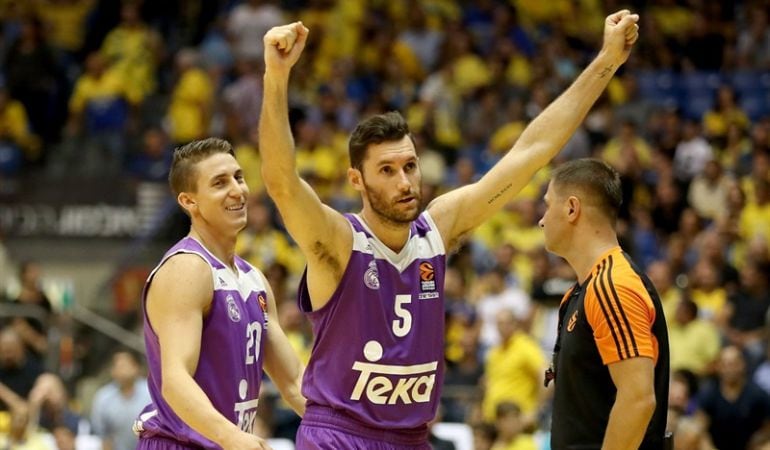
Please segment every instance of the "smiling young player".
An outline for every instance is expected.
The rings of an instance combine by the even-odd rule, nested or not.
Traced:
[[[234,254],[236,236],[246,225],[246,204],[249,191],[231,145],[225,140],[210,138],[192,142],[176,150],[169,177],[172,191],[176,194],[179,205],[191,219],[190,233],[170,249],[148,278],[143,295],[145,316],[144,330],[149,370],[148,381],[152,403],[146,407],[133,427],[140,436],[138,449],[194,449],[205,448],[242,449],[268,449],[266,441],[253,433],[263,366],[284,397],[298,414],[303,415],[305,402],[299,391],[303,369],[278,323],[272,290],[261,272]]]

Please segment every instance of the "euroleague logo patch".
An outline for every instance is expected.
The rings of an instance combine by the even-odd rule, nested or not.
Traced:
[[[264,294],[260,293],[258,296],[258,299],[259,305],[263,313],[267,313],[267,303],[266,298]]]
[[[429,262],[424,262],[419,265],[420,273],[420,278],[422,282],[433,281],[435,276],[434,266]]]
[[[431,262],[426,261],[419,264],[420,288],[421,292],[418,296],[419,299],[427,299],[438,298],[440,293],[436,292],[435,269]]]
[[[267,301],[265,293],[260,292],[257,297],[258,304],[263,314],[264,320],[263,326],[266,331],[268,327]]]

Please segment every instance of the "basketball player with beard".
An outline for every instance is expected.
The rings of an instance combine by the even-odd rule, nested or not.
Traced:
[[[477,182],[441,195],[421,211],[421,174],[415,146],[402,115],[392,112],[365,119],[355,128],[349,142],[350,167],[346,175],[353,188],[361,194],[363,208],[358,214],[342,214],[322,203],[309,184],[298,176],[288,115],[288,84],[291,70],[304,49],[309,30],[300,22],[273,28],[265,36],[265,67],[263,104],[260,122],[259,144],[264,182],[288,229],[307,259],[307,268],[299,287],[299,304],[312,323],[315,341],[302,384],[307,405],[296,443],[298,449],[429,449],[427,425],[435,415],[443,380],[444,320],[443,290],[446,254],[456,248],[465,236],[507,204],[563,147],[609,82],[618,67],[625,62],[638,35],[638,16],[624,10],[606,17],[604,43],[600,53],[566,91],[530,123],[511,150]]]

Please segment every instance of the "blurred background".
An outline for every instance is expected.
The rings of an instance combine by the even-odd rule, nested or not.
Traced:
[[[558,302],[576,278],[565,262],[545,253],[539,221],[549,170],[566,160],[589,156],[605,159],[623,175],[624,205],[618,229],[623,246],[651,278],[663,299],[671,340],[672,377],[669,428],[677,433],[676,449],[770,449],[770,369],[767,316],[770,297],[770,0],[659,0],[622,2],[610,0],[339,0],[0,0],[0,405],[0,439],[4,448],[134,449],[130,425],[146,400],[140,296],[144,280],[165,249],[188,232],[189,223],[169,194],[166,179],[174,147],[212,134],[232,141],[251,188],[248,226],[238,241],[237,253],[266,272],[279,301],[279,319],[301,357],[307,359],[313,338],[293,299],[304,263],[261,186],[256,133],[262,93],[262,35],[273,26],[301,19],[311,31],[306,51],[291,76],[290,116],[297,147],[298,168],[327,204],[349,212],[360,207],[357,194],[346,186],[347,138],[358,119],[395,109],[407,117],[420,155],[425,203],[449,189],[475,181],[510,148],[528,122],[569,85],[600,48],[604,16],[626,6],[641,15],[639,43],[585,121],[549,168],[543,169],[515,200],[480,229],[450,261],[446,282],[446,375],[441,413],[433,428],[436,449],[547,449],[551,392],[540,387],[555,340]],[[260,406],[262,432],[272,437],[275,449],[291,448],[298,421],[267,382]]]

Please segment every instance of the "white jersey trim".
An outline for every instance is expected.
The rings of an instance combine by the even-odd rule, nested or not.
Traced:
[[[425,210],[420,216],[425,217],[430,227],[429,231],[422,237],[416,234],[411,234],[411,228],[409,238],[401,251],[396,253],[379,240],[359,215],[355,215],[362,227],[368,231],[371,237],[361,231],[357,231],[352,223],[348,222],[353,232],[353,250],[361,253],[372,254],[376,259],[386,261],[400,272],[402,272],[417,259],[426,259],[444,255],[445,251],[442,239],[429,213]]]
[[[204,254],[196,250],[184,249],[178,249],[173,253],[164,257],[152,271],[148,277],[148,282],[151,282],[156,273],[167,260],[177,254],[194,254],[198,256],[206,262],[210,269],[214,291],[221,289],[238,290],[245,303],[251,293],[256,292],[268,292],[258,269],[249,263],[249,265],[252,270],[248,272],[243,272],[236,265],[237,275],[224,264],[213,254]],[[217,261],[225,267],[219,269],[215,268],[207,258],[209,256]],[[206,249],[200,242],[193,238],[188,236],[200,244],[202,248]]]

